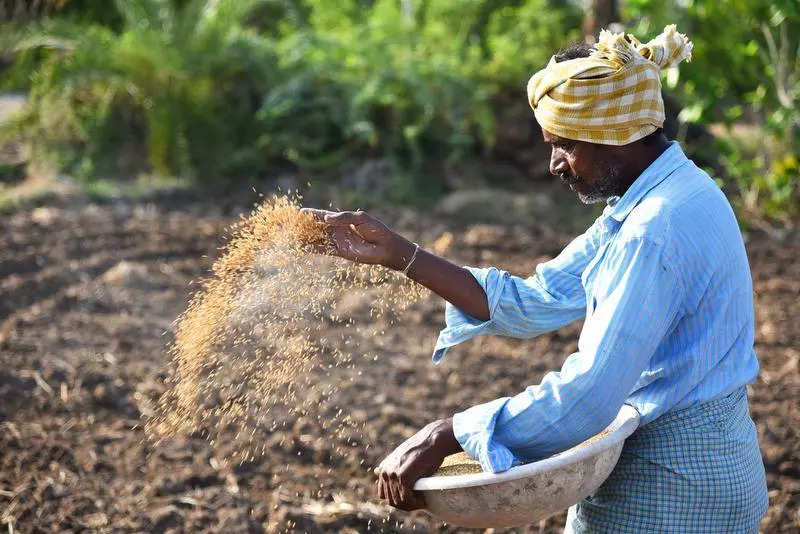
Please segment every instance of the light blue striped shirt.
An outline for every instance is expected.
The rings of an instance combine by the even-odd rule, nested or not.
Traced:
[[[569,356],[559,372],[549,372],[541,382],[518,394],[477,405],[453,416],[454,433],[464,450],[488,471],[501,472],[520,462],[531,461],[567,449],[600,432],[615,417],[624,402],[638,408],[644,425],[670,410],[684,408],[725,395],[755,379],[759,369],[754,349],[754,320],[752,282],[742,237],[728,201],[711,178],[686,157],[678,143],[674,143],[640,175],[624,195],[610,199],[603,213],[586,232],[570,243],[555,259],[537,266],[534,275],[523,279],[494,268],[469,268],[487,295],[491,319],[481,322],[449,304],[446,308],[446,326],[438,338],[433,358],[439,364],[449,347],[485,333],[527,338],[549,332],[585,316],[577,352]]]

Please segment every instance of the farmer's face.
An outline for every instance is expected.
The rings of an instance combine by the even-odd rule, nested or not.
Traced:
[[[622,177],[623,164],[613,147],[563,138],[543,130],[544,141],[551,145],[550,173],[560,177],[563,182],[576,192],[582,202],[589,204],[603,201],[612,196],[622,195],[625,189]]]

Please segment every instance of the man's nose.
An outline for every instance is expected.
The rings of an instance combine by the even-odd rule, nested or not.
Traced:
[[[560,153],[556,150],[552,150],[551,154],[550,165],[550,169],[551,174],[556,175],[563,173],[568,171],[568,166],[566,161]]]

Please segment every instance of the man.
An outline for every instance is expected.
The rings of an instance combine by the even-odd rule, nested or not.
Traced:
[[[609,424],[625,402],[641,414],[641,426],[626,442],[617,466],[600,489],[569,510],[568,532],[756,532],[767,505],[765,478],[755,428],[748,412],[746,385],[755,379],[759,367],[753,348],[754,327],[751,277],[741,236],[729,203],[710,178],[686,158],[679,145],[664,138],[659,70],[691,55],[691,43],[672,26],[645,46],[630,36],[603,32],[594,48],[576,46],[557,56],[528,83],[528,97],[547,143],[552,146],[550,168],[586,203],[607,201],[603,214],[556,258],[538,266],[534,275],[524,280],[497,269],[461,268],[417,247],[363,212],[314,212],[325,220],[339,256],[401,270],[448,301],[446,320],[435,349],[434,362],[440,362],[449,347],[483,333],[530,338],[586,317],[576,353],[568,357],[560,372],[553,372],[521,393],[467,409],[449,419],[431,423],[392,452],[378,467],[378,497],[405,511],[425,506],[412,487],[418,478],[432,474],[445,456],[463,449],[487,471],[496,472],[567,449],[596,434]]]

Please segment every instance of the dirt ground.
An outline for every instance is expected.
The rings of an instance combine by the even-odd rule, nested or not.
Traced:
[[[353,295],[351,313],[364,328],[353,355],[378,354],[378,360],[364,358],[355,369],[335,369],[321,378],[341,386],[333,404],[319,407],[323,418],[345,408],[366,431],[361,435],[328,436],[312,414],[288,422],[284,430],[257,437],[266,443],[268,455],[243,464],[233,460],[235,443],[220,442],[212,446],[196,435],[173,440],[156,447],[145,440],[141,419],[164,386],[167,347],[172,335],[172,321],[185,308],[192,281],[207,273],[225,228],[233,219],[237,209],[219,210],[214,204],[164,195],[157,199],[103,203],[65,202],[0,216],[0,525],[7,524],[9,532],[203,532],[364,532],[458,531],[422,513],[395,513],[375,499],[375,480],[370,471],[394,446],[428,422],[471,405],[520,390],[560,364],[575,349],[580,324],[528,341],[483,337],[452,350],[441,367],[430,364],[430,353],[443,320],[441,300],[429,298],[417,304],[393,325],[369,317],[368,294]],[[751,390],[752,413],[758,427],[769,483],[770,509],[762,524],[762,532],[796,532],[800,525],[800,328],[793,323],[800,314],[800,240],[792,236],[779,241],[759,232],[746,236],[756,290],[757,348],[763,370]],[[460,223],[438,215],[398,211],[386,214],[387,220],[421,243],[430,243],[448,230],[455,236],[447,256],[466,264],[498,265],[517,273],[529,273],[535,264],[556,255],[574,234],[561,224],[534,222],[512,224]],[[517,532],[561,532],[563,514]]]

